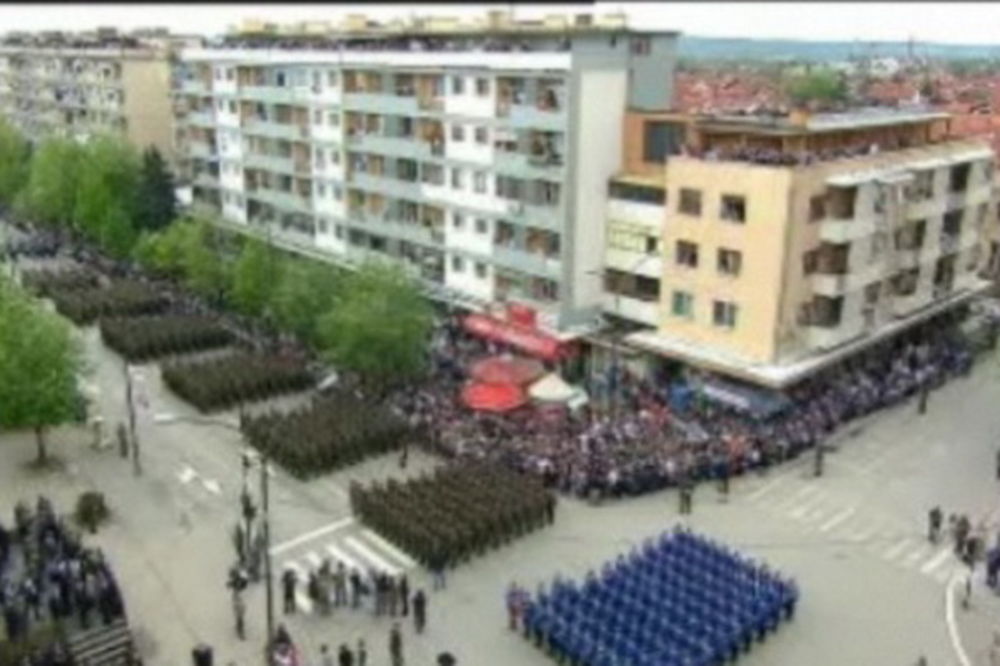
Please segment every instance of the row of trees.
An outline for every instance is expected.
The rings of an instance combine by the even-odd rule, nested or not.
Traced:
[[[255,238],[246,238],[234,254],[228,238],[205,220],[182,219],[159,232],[145,234],[135,247],[134,258],[143,266],[156,273],[173,278],[208,299],[281,330],[292,332],[320,351],[324,358],[338,367],[356,372],[377,388],[415,376],[423,370],[426,346],[433,321],[432,311],[413,280],[397,267],[379,262],[367,263],[356,272],[344,271],[310,259],[288,255]]]
[[[141,154],[122,138],[114,135],[98,135],[83,143],[61,137],[47,138],[34,148],[17,130],[0,118],[0,203],[22,217],[50,227],[83,235],[115,257],[124,258],[130,253],[141,232],[163,229],[176,217],[176,202],[173,178],[163,157],[154,146]]]
[[[36,436],[39,463],[45,463],[47,458],[45,431],[49,427],[76,420],[81,414],[83,404],[77,381],[82,365],[81,349],[67,321],[43,307],[41,303],[5,277],[0,277],[0,428],[13,430],[32,429]]]

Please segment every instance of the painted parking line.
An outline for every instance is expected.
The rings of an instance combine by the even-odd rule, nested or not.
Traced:
[[[833,528],[847,520],[856,513],[856,508],[848,508],[835,516],[819,527],[820,531],[825,533],[833,529]]]

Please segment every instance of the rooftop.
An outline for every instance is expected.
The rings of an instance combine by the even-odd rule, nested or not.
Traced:
[[[905,124],[925,123],[949,118],[950,114],[925,107],[897,108],[882,107],[865,107],[842,112],[789,114],[772,113],[740,114],[706,114],[695,116],[695,122],[709,130],[758,131],[765,133],[790,134],[817,133],[855,129],[862,129]]]

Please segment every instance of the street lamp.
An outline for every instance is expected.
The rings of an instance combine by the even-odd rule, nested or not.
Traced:
[[[269,510],[269,480],[270,472],[267,457],[262,453],[255,456],[249,450],[243,452],[241,457],[244,473],[244,493],[249,497],[246,486],[246,477],[255,457],[259,461],[261,496],[261,528],[264,540],[266,624],[265,662],[268,666],[271,662],[270,651],[273,643],[274,633],[274,613],[272,567]],[[244,412],[241,404],[239,424],[222,419],[202,416],[184,417],[166,413],[158,413],[153,416],[153,421],[158,424],[165,425],[180,423],[188,423],[198,425],[219,426],[242,434],[241,426],[244,421]]]

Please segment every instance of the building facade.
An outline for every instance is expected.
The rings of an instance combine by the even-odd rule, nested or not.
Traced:
[[[33,39],[8,39],[0,44],[0,112],[32,141],[51,135],[60,135],[82,140],[97,133],[106,132],[122,135],[140,149],[153,145],[170,159],[173,149],[170,44],[161,40],[156,45],[110,36],[70,40],[59,34]]]
[[[733,117],[693,117],[672,126],[683,135],[687,149],[657,164],[632,156],[633,170],[647,169],[644,177],[659,198],[638,204],[639,193],[620,187],[629,177],[619,177],[611,183],[621,194],[609,202],[609,241],[606,252],[609,311],[646,328],[625,336],[628,343],[659,355],[776,388],[785,387],[829,363],[968,300],[988,284],[979,278],[987,260],[997,220],[993,152],[984,142],[951,138],[948,114],[913,111],[865,110],[854,113],[803,115],[779,118]],[[642,220],[645,227],[634,227],[632,253],[623,256],[619,230]],[[643,269],[622,272],[628,261],[644,260]],[[632,122],[649,125],[663,120],[637,116]]]
[[[290,248],[350,264],[371,256],[400,262],[450,300],[477,308],[509,302],[534,309],[540,328],[560,334],[594,325],[600,315],[607,181],[620,167],[623,119],[628,108],[651,112],[669,108],[676,34],[643,34],[582,19],[520,24],[495,15],[485,25],[416,25],[377,28],[367,21],[318,45],[299,44],[273,50],[238,40],[214,49],[184,52],[178,89],[177,143],[193,187],[193,203],[239,229],[263,232]]]

